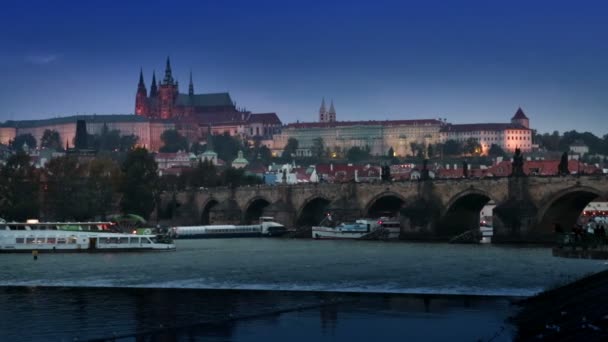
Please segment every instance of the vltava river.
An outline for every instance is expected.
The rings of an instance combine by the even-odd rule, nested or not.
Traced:
[[[317,241],[305,240],[252,238],[244,239],[177,240],[177,252],[102,254],[41,254],[36,262],[28,254],[5,254],[0,256],[0,286],[15,285],[84,286],[226,289],[298,290],[409,293],[472,294],[526,296],[607,268],[605,261],[554,258],[549,248],[482,245],[462,245],[360,241]]]

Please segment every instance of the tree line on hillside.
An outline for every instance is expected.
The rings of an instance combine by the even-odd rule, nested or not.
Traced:
[[[82,221],[96,219],[105,219],[108,215],[118,212],[136,214],[148,218],[155,207],[163,190],[181,190],[187,188],[226,186],[238,186],[262,183],[260,178],[246,174],[242,169],[227,168],[220,173],[212,163],[206,160],[198,163],[196,167],[175,179],[169,176],[160,178],[154,156],[144,148],[136,148],[129,151],[122,162],[102,157],[91,159],[82,159],[69,155],[52,159],[41,170],[34,167],[29,156],[21,151],[12,155],[0,169],[0,217],[9,221],[25,221],[25,219],[42,217],[60,221]],[[180,188],[175,182],[181,182],[185,185]]]

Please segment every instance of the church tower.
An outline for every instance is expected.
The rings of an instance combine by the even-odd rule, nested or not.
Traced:
[[[321,106],[319,110],[319,122],[327,122],[328,120],[328,113],[326,109],[324,97],[322,100]]]
[[[148,110],[147,101],[147,92],[146,87],[144,83],[143,76],[143,72],[140,68],[140,74],[138,86],[136,95],[135,114],[138,115],[149,116]]]
[[[330,108],[328,113],[328,117],[327,121],[331,122],[335,122],[336,120],[336,113],[333,102],[333,98],[331,101]]]
[[[177,82],[173,78],[169,58],[167,58],[165,73],[165,76],[159,87],[160,116],[160,117],[165,119],[173,117],[173,108],[176,98],[178,94],[178,86]]]

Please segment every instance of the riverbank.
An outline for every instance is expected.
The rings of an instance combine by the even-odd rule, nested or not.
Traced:
[[[518,329],[517,340],[525,341],[529,340],[591,341],[608,341],[608,271],[603,271],[558,288],[546,291],[540,294],[518,302],[522,308],[512,320]]]

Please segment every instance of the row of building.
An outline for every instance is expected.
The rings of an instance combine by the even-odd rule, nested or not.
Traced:
[[[432,119],[369,121],[338,121],[333,99],[328,110],[323,99],[319,112],[318,121],[300,122],[283,125],[276,113],[252,113],[243,108],[238,108],[229,93],[217,93],[195,94],[192,74],[187,93],[180,93],[178,82],[174,79],[169,59],[167,59],[164,78],[157,84],[154,73],[148,90],[141,70],[135,98],[135,114],[117,115],[81,115],[38,120],[8,121],[0,125],[0,143],[7,144],[18,135],[31,134],[39,142],[45,130],[56,130],[67,147],[72,147],[76,133],[76,120],[85,120],[90,134],[100,133],[105,125],[111,130],[116,129],[124,135],[135,135],[139,137],[138,144],[156,152],[162,146],[161,135],[165,130],[176,129],[192,142],[205,141],[208,134],[227,134],[247,140],[258,139],[278,156],[292,137],[299,142],[297,153],[300,157],[311,155],[318,138],[322,138],[324,148],[332,153],[344,153],[353,147],[365,148],[373,155],[386,155],[391,148],[396,156],[413,155],[412,144],[427,146],[451,140],[462,142],[472,139],[479,143],[482,153],[487,152],[493,143],[509,153],[518,148],[525,152],[530,151],[533,145],[529,119],[520,107],[508,123],[450,124],[443,120]]]

